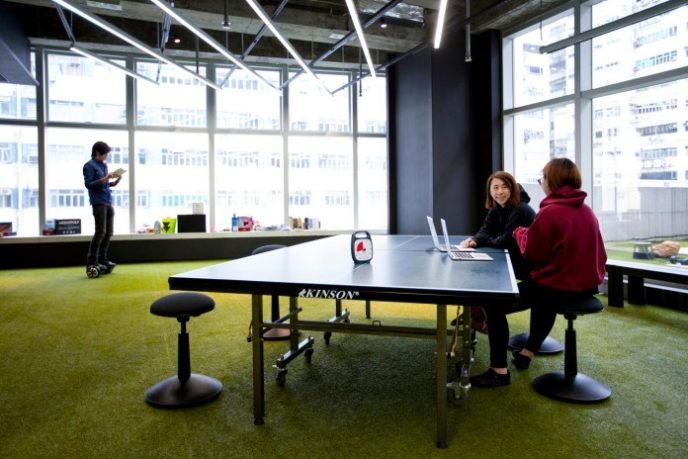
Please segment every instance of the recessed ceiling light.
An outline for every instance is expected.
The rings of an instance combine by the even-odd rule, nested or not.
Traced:
[[[338,40],[344,38],[345,35],[341,33],[336,32],[332,32],[329,34],[329,38],[331,39]]]

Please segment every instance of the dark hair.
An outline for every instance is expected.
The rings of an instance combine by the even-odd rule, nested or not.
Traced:
[[[112,150],[111,149],[108,145],[108,144],[102,141],[98,141],[93,144],[91,157],[95,159],[96,153],[104,154],[108,153]]]
[[[554,158],[547,163],[543,169],[543,178],[546,182],[550,191],[552,192],[563,186],[567,185],[574,189],[580,189],[582,185],[582,180],[581,175],[575,163],[567,158]]]
[[[495,179],[499,179],[506,183],[506,184],[510,190],[510,197],[505,206],[510,208],[518,206],[521,200],[520,189],[515,179],[510,173],[503,171],[496,171],[488,177],[486,184],[486,193],[485,208],[488,209],[492,208],[496,204],[490,193],[491,182]]]

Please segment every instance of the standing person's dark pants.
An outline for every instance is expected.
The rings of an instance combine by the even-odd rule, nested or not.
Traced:
[[[92,207],[95,224],[95,232],[90,244],[87,259],[87,265],[101,264],[108,260],[108,249],[110,244],[110,240],[113,234],[114,214],[114,208],[106,205],[96,205]]]
[[[556,311],[551,305],[591,296],[598,292],[596,288],[582,292],[570,292],[543,287],[529,280],[518,283],[520,299],[518,303],[512,308],[496,308],[486,307],[485,310],[489,332],[488,336],[490,345],[490,366],[494,368],[502,368],[507,367],[507,353],[509,337],[509,330],[507,318],[507,314],[531,308],[529,338],[525,348],[534,352],[538,350],[551,331],[556,319]]]

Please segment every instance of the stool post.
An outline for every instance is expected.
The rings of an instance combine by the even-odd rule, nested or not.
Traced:
[[[572,324],[577,316],[566,314],[566,318],[568,322],[567,328],[565,332],[565,363],[564,367],[565,379],[566,383],[572,383],[578,373],[577,366],[576,332]]]
[[[180,316],[178,319],[181,324],[181,330],[178,336],[178,375],[181,385],[183,385],[189,380],[191,372],[190,367],[190,355],[189,336],[186,330],[186,323],[190,318],[187,316]]]

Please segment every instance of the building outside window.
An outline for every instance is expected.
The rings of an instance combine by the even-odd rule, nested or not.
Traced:
[[[505,68],[505,162],[512,165],[517,178],[535,199],[531,203],[536,209],[543,194],[531,184],[534,176],[550,158],[566,156],[579,162],[584,178],[583,188],[590,194],[588,200],[600,221],[603,235],[606,241],[681,237],[688,234],[688,112],[688,59],[684,44],[688,42],[688,5],[596,37],[580,45],[567,48],[567,55],[579,52],[581,68],[565,71],[579,80],[580,91],[577,95],[567,89],[562,95],[546,90],[558,85],[556,75],[546,73],[525,78],[520,73],[524,65],[542,65],[543,58],[549,60],[551,69],[560,59],[556,52],[542,55],[533,53],[535,47],[556,42],[569,35],[546,35],[543,41],[534,40],[541,27],[543,31],[564,20],[563,15],[542,19],[543,26],[535,25],[504,39],[505,60],[519,63],[513,69]],[[616,0],[584,3],[577,9],[562,13],[573,21],[576,15],[590,19],[590,27],[597,27],[656,5],[653,1]],[[522,97],[530,92],[544,94],[544,98]],[[565,97],[549,103],[556,95]],[[523,42],[534,43],[533,47],[524,46]],[[591,76],[590,80],[580,77],[587,74]]]
[[[48,117],[50,121],[103,123],[112,124],[124,124],[126,120],[126,109],[125,78],[123,74],[95,60],[79,56],[60,54],[48,54]],[[124,61],[118,60],[113,60],[114,64],[124,65]]]

